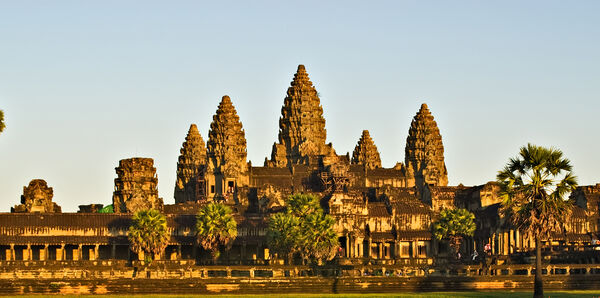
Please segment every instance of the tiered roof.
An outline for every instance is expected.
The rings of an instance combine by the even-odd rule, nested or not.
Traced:
[[[362,134],[353,152],[351,163],[354,164],[360,164],[364,165],[368,169],[381,168],[381,162],[380,155],[378,151],[376,146],[371,138],[368,130],[363,130]]]
[[[208,143],[208,166],[216,172],[223,173],[228,176],[233,177],[247,171],[247,152],[245,134],[239,118],[229,96],[225,95],[222,99],[214,116],[210,127]]]
[[[133,213],[139,210],[152,208],[153,209],[162,209],[163,205],[162,199],[158,197],[158,190],[157,188],[158,180],[152,158],[131,158],[119,160],[119,167],[115,168],[118,178],[114,179],[115,186],[115,190],[113,194],[113,206],[115,213]]]
[[[444,149],[441,136],[437,125],[425,102],[413,119],[410,127],[405,149],[405,162],[407,169],[409,175],[414,175],[417,185],[432,184],[438,186],[444,186],[448,184],[447,171],[444,160]]]
[[[309,78],[304,65],[299,65],[297,71],[291,84],[287,91],[287,95],[284,101],[284,105],[281,110],[282,115],[279,121],[280,130],[279,133],[279,143],[273,145],[272,160],[273,164],[278,167],[289,166],[294,164],[303,163],[305,156],[326,155],[330,152],[325,144],[326,138],[325,120],[323,116],[323,111],[318,94],[315,88]]]
[[[180,151],[181,155],[179,157],[177,167],[177,177],[174,196],[176,204],[177,203],[196,200],[196,189],[198,177],[206,164],[206,146],[195,124],[191,124],[187,135]]]

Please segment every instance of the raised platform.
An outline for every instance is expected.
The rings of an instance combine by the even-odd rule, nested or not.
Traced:
[[[193,263],[169,262],[156,262],[147,267],[137,263],[132,264],[122,261],[111,261],[101,262],[81,261],[77,262],[2,262],[0,269],[0,295],[33,293],[38,294],[195,294],[225,293],[234,294],[297,293],[365,293],[439,291],[488,291],[492,290],[525,291],[533,288],[533,267],[529,265],[493,265],[486,269],[479,266],[453,266],[448,268],[379,266],[335,266],[319,267],[297,266],[197,266]],[[545,288],[549,290],[600,290],[600,264],[563,264],[545,266]]]

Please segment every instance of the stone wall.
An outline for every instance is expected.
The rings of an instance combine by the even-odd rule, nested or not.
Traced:
[[[197,266],[192,261],[166,262],[155,262],[149,266],[123,261],[37,262],[5,262],[0,262],[0,295],[15,294],[154,294],[203,294],[218,293],[225,294],[306,293],[363,293],[421,291],[453,291],[494,290],[527,291],[533,288],[533,266],[529,264],[517,265],[492,265],[484,272],[480,266],[470,265],[447,267],[371,265],[343,265],[318,267],[298,266]],[[600,289],[600,264],[546,265],[544,281],[546,290]]]

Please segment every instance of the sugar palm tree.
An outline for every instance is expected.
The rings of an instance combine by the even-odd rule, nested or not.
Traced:
[[[307,215],[301,223],[300,228],[301,231],[300,238],[305,256],[311,256],[318,260],[333,258],[336,252],[336,248],[339,247],[338,237],[333,228],[335,221],[330,215],[327,215],[322,212]]]
[[[211,202],[203,207],[195,218],[197,219],[196,226],[197,239],[200,245],[211,253],[215,265],[220,254],[219,248],[222,247],[229,249],[237,236],[237,223],[232,215],[232,210],[228,207],[221,203]]]
[[[458,254],[463,238],[469,236],[473,236],[476,226],[474,222],[474,214],[465,209],[446,209],[441,211],[439,219],[432,225],[434,237],[439,240],[446,238],[453,249],[456,256]]]
[[[299,217],[304,217],[310,214],[317,213],[322,213],[323,211],[320,205],[318,198],[312,195],[308,194],[295,194],[288,197],[286,201],[287,212]]]
[[[301,253],[303,260],[312,257],[318,260],[326,259],[330,259],[335,255],[335,250],[339,245],[337,236],[333,228],[335,221],[330,215],[325,215],[320,205],[319,200],[316,196],[309,194],[295,194],[288,197],[286,201],[286,212],[278,213],[271,215],[267,232],[269,247],[275,251],[284,254],[288,259],[289,264],[294,253]]]
[[[4,121],[4,115],[3,110],[0,110],[0,133],[4,130],[5,126]]]
[[[563,230],[563,225],[571,210],[569,202],[564,200],[565,196],[576,188],[577,184],[576,177],[571,174],[572,167],[569,160],[563,157],[563,153],[559,149],[541,147],[529,144],[521,148],[518,156],[510,159],[504,169],[498,172],[497,180],[500,184],[500,194],[503,200],[503,212],[517,229],[535,239],[536,261],[536,267],[534,285],[534,297],[543,297],[543,286],[541,262],[541,239],[548,239],[550,232],[558,232]]]
[[[272,215],[269,219],[267,233],[267,241],[270,248],[274,251],[280,254],[280,256],[285,256],[289,265],[291,265],[293,255],[299,250],[300,231],[299,218],[289,213],[278,212]]]
[[[169,236],[167,225],[166,217],[157,210],[153,209],[137,211],[133,217],[133,222],[128,231],[128,238],[131,244],[133,251],[139,254],[144,253],[148,261],[152,260],[151,255],[156,259],[161,254],[168,244]]]

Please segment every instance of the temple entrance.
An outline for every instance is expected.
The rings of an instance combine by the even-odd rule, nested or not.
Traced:
[[[341,257],[345,257],[349,256],[347,254],[348,248],[346,244],[347,244],[347,237],[345,236],[343,236],[338,238],[339,245],[340,249],[340,251],[338,251],[338,255]]]

